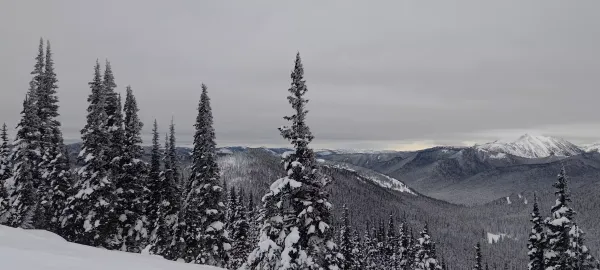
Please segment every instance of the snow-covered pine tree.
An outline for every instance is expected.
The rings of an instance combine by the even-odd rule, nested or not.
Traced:
[[[78,156],[83,166],[78,170],[79,180],[72,186],[71,195],[67,201],[67,206],[64,210],[60,220],[64,236],[68,240],[83,244],[109,248],[114,245],[118,218],[114,210],[114,205],[116,201],[115,190],[115,184],[109,177],[107,155],[109,151],[109,131],[107,125],[108,118],[105,110],[106,104],[106,94],[103,88],[100,71],[100,66],[97,60],[94,70],[94,78],[90,83],[91,93],[88,98],[87,123],[81,131],[82,137],[82,148]]]
[[[475,264],[472,269],[475,270],[483,270],[482,260],[481,249],[480,243],[477,243],[475,247],[475,255],[476,253],[475,260]]]
[[[249,241],[250,243],[254,243],[258,242],[260,234],[260,225],[259,217],[260,219],[259,211],[256,206],[254,202],[254,196],[251,192],[248,197],[247,212],[247,216],[250,223],[250,228]]]
[[[264,205],[266,210],[264,218],[261,237],[257,248],[252,252],[246,265],[246,269],[336,269],[340,267],[340,262],[343,257],[337,251],[337,246],[332,240],[333,236],[330,213],[332,206],[328,200],[328,193],[325,188],[329,181],[320,175],[317,168],[313,150],[309,147],[309,143],[314,139],[306,122],[306,105],[308,101],[304,96],[307,91],[304,79],[304,72],[299,52],[296,57],[294,70],[291,74],[292,83],[289,89],[290,95],[288,99],[294,110],[294,115],[283,118],[291,122],[291,126],[280,127],[280,132],[285,139],[289,140],[294,147],[294,151],[284,156],[283,164],[288,176],[277,180],[271,185],[270,190],[263,198]]]
[[[17,127],[16,139],[13,143],[12,162],[14,164],[13,173],[13,187],[9,195],[9,203],[10,207],[5,224],[12,227],[33,228],[39,203],[35,180],[39,179],[39,171],[37,167],[41,161],[39,122],[37,114],[37,109],[32,99],[26,97],[23,103],[23,108],[21,120]]]
[[[592,256],[588,248],[584,243],[584,232],[574,223],[569,234],[571,236],[570,252],[569,252],[576,262],[576,269],[581,270],[598,270],[598,266],[599,262]]]
[[[407,229],[406,223],[403,221],[400,225],[399,235],[398,240],[399,238],[399,247],[397,252],[399,255],[399,267],[402,269],[408,269],[411,265],[412,261],[412,257],[409,256],[410,245],[410,241]]]
[[[426,224],[422,232],[420,233],[421,237],[417,241],[415,248],[416,251],[412,269],[423,270],[432,270],[441,268],[433,251],[433,246],[434,244],[429,234],[428,229],[428,225]]]
[[[352,235],[351,244],[353,248],[352,251],[352,256],[353,260],[352,260],[350,269],[353,270],[360,270],[365,269],[365,266],[361,252],[362,252],[364,248],[363,243],[361,243],[360,235],[358,231],[359,230],[354,229]]]
[[[538,205],[537,197],[534,193],[534,199],[533,210],[531,216],[532,229],[529,235],[528,252],[529,259],[528,268],[530,270],[545,270],[544,263],[545,237],[543,218],[540,215]]]
[[[340,241],[339,248],[340,252],[344,257],[345,260],[343,266],[342,264],[341,269],[347,270],[352,269],[353,262],[355,261],[353,252],[354,248],[351,237],[351,228],[349,218],[349,212],[347,207],[344,203],[343,207],[342,226],[340,230]]]
[[[374,270],[379,268],[376,256],[378,252],[376,244],[376,241],[372,235],[369,223],[367,223],[365,232],[363,237],[364,249],[362,255],[363,260],[365,265],[365,269]]]
[[[571,242],[571,237],[569,233],[573,225],[573,220],[575,213],[569,206],[570,196],[567,191],[567,181],[564,166],[556,179],[558,180],[553,185],[556,189],[555,194],[557,198],[555,205],[551,209],[551,217],[546,220],[546,224],[547,230],[546,234],[547,240],[547,247],[544,253],[545,260],[544,263],[546,269],[562,270],[575,269],[575,263],[569,252],[569,245]]]
[[[179,230],[181,230],[181,239],[185,241],[181,256],[184,261],[217,266],[226,266],[228,259],[228,252],[231,248],[228,232],[225,229],[225,206],[222,201],[223,188],[219,182],[220,175],[216,160],[216,147],[212,113],[206,85],[202,84],[202,92],[195,125],[194,146],[192,155],[193,159],[191,171],[186,190],[187,194],[182,206],[182,216],[179,221]]]
[[[0,200],[0,224],[4,224],[7,217],[8,212],[9,208],[9,198],[8,200],[9,191],[6,187],[6,180],[12,177],[12,164],[10,156],[11,150],[9,143],[7,127],[4,122],[0,135]]]
[[[145,213],[145,206],[148,202],[149,194],[147,187],[147,164],[141,160],[143,153],[141,134],[143,125],[138,116],[139,111],[135,97],[130,86],[126,87],[126,97],[123,109],[125,115],[124,122],[124,138],[122,147],[123,151],[120,156],[121,174],[117,175],[113,175],[115,178],[117,200],[115,206],[120,221],[118,231],[118,236],[120,240],[120,247],[118,247],[121,251],[140,252],[147,243],[149,232],[149,227],[148,220]]]
[[[225,218],[225,225],[227,230],[231,233],[234,233],[230,230],[235,222],[236,218],[237,205],[238,201],[235,189],[234,187],[231,187],[224,197],[225,198],[227,199],[226,205]],[[226,182],[224,182],[224,186],[226,189]]]
[[[105,70],[102,82],[102,87],[105,98],[105,109],[107,118],[106,122],[109,138],[109,148],[106,156],[108,163],[109,161],[110,173],[109,178],[114,181],[114,177],[123,173],[122,168],[121,155],[124,150],[123,149],[125,137],[125,133],[123,123],[123,118],[121,98],[119,94],[115,92],[116,85],[114,76],[110,62],[106,59],[105,66]]]
[[[72,177],[70,169],[69,159],[65,154],[65,147],[59,121],[57,119],[59,115],[58,111],[57,82],[50,42],[47,40],[45,59],[45,63],[42,83],[38,89],[37,94],[38,115],[40,120],[40,124],[42,155],[42,162],[39,167],[42,171],[42,179],[38,191],[40,195],[41,211],[43,218],[38,219],[37,227],[60,233],[60,225],[59,220],[61,213],[65,207],[68,194],[68,190],[72,184]]]
[[[175,232],[177,231],[178,217],[181,199],[178,183],[175,181],[171,158],[169,158],[169,150],[171,146],[169,135],[165,135],[165,154],[163,164],[163,171],[160,175],[160,181],[156,189],[159,199],[158,218],[153,235],[151,252],[162,256],[167,259],[172,260],[178,259],[180,254],[179,247],[175,238]]]
[[[181,194],[180,193],[179,197],[184,197],[187,193],[185,192],[186,182],[184,178],[181,174],[180,166],[176,148],[177,147],[175,133],[175,127],[174,120],[172,117],[169,129],[169,146],[164,150],[166,151],[165,162],[169,162],[169,166],[172,173],[172,182],[176,183],[177,187]]]
[[[235,209],[233,213],[233,223],[231,229],[231,233],[233,241],[230,256],[229,269],[237,269],[243,265],[247,257],[248,253],[252,251],[252,245],[249,241],[250,231],[250,223],[248,219],[247,212],[244,202],[244,193],[242,189],[237,194],[237,201],[235,204]]]
[[[390,213],[388,223],[388,228],[386,236],[385,249],[385,255],[386,265],[391,269],[397,269],[399,264],[398,259],[398,239],[396,235],[396,230],[393,213]]]
[[[145,210],[149,223],[152,229],[151,238],[156,237],[156,230],[158,227],[158,218],[161,199],[161,194],[162,190],[159,190],[162,175],[161,168],[161,161],[162,155],[159,140],[158,124],[156,118],[153,123],[152,136],[152,145],[150,163],[147,182],[147,187],[150,193],[148,204]]]

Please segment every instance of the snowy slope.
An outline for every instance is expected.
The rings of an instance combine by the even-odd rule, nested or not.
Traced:
[[[541,158],[553,155],[558,156],[570,156],[579,154],[583,152],[579,147],[563,139],[559,138],[544,136],[537,136],[526,134],[512,142],[494,142],[476,146],[477,149],[491,152],[502,153],[528,158]]]
[[[169,261],[156,256],[137,254],[106,250],[67,242],[59,236],[46,231],[16,229],[0,225],[0,269],[21,270],[119,270],[188,270],[219,270],[220,268],[175,262]]]
[[[585,145],[580,147],[583,151],[588,152],[600,152],[600,143],[593,143],[595,144]]]

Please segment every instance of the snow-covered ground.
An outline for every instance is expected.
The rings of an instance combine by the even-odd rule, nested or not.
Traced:
[[[112,251],[70,243],[58,236],[47,231],[35,230],[27,230],[12,228],[0,225],[0,269],[21,270],[145,270],[158,270],[162,269],[169,270],[219,270],[220,268],[175,262],[169,261],[157,256],[128,253],[116,251]]]

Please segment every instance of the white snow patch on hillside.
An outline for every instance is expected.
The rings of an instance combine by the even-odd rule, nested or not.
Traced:
[[[396,179],[380,173],[362,170],[356,170],[352,168],[346,164],[334,164],[330,165],[325,165],[330,167],[342,169],[349,171],[356,172],[361,176],[382,187],[391,189],[397,191],[411,194],[417,196],[417,194],[413,191],[406,185],[402,182]]]
[[[511,204],[512,203],[510,199],[511,198],[507,196],[506,198],[507,202],[507,204]]]
[[[46,231],[17,229],[4,226],[0,226],[0,262],[2,262],[2,269],[21,270],[129,270],[137,269],[144,270],[224,270],[221,268],[169,261],[157,256],[146,255],[107,250],[68,242],[56,235]]]
[[[504,153],[497,153],[490,155],[490,158],[495,159],[502,159],[507,157],[508,156]]]
[[[489,244],[493,244],[498,242],[506,238],[509,239],[517,240],[516,238],[511,235],[503,233],[492,233],[488,232],[487,235],[487,239]]]

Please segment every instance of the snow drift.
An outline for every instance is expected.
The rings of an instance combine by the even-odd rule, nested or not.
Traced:
[[[157,256],[106,250],[67,242],[59,236],[43,230],[26,230],[8,227],[0,225],[0,262],[2,262],[2,269],[21,270],[98,270],[158,270],[162,269],[179,270],[193,269],[198,270],[223,270],[220,268],[169,261]]]

